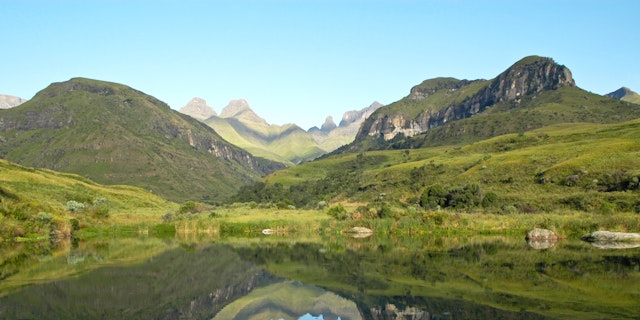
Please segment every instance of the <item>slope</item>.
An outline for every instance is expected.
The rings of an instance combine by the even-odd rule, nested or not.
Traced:
[[[103,184],[127,184],[141,187],[173,201],[195,200],[218,201],[230,195],[242,184],[254,181],[265,173],[283,167],[280,164],[253,157],[248,153],[226,142],[210,128],[191,118],[172,110],[165,104],[155,98],[123,85],[81,78],[76,78],[65,82],[53,84],[40,92],[31,100],[15,108],[0,111],[0,157],[25,165],[79,174]]]
[[[175,209],[176,205],[142,189],[128,186],[104,186],[77,175],[57,172],[45,169],[36,169],[22,166],[0,159],[0,239],[12,239],[16,237],[47,237],[56,233],[68,236],[71,231],[70,218],[82,218],[68,211],[67,202],[72,201],[88,206],[94,206],[99,203],[99,208],[104,210],[97,215],[101,218],[105,218],[112,213],[140,213],[153,212],[162,213],[168,210]],[[89,213],[81,215],[86,218]]]

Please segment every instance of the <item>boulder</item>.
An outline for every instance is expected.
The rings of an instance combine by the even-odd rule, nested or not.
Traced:
[[[551,230],[539,228],[535,228],[528,232],[526,238],[528,244],[531,248],[536,249],[547,249],[555,246],[559,238],[556,233]]]
[[[534,229],[528,232],[526,238],[526,240],[531,241],[544,241],[542,240],[551,241],[555,241],[559,240],[557,235],[554,231],[547,229],[538,228],[534,228]]]

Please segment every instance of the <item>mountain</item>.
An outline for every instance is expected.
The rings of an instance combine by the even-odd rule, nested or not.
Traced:
[[[1,95],[0,93],[0,109],[6,109],[14,107],[19,105],[27,101],[27,100],[24,99],[19,97],[7,95]]]
[[[207,105],[206,101],[201,98],[195,97],[178,111],[182,113],[190,116],[198,120],[204,120],[208,118],[217,114],[213,108]]]
[[[330,152],[337,149],[342,146],[353,142],[361,125],[365,120],[369,116],[383,105],[376,101],[369,106],[359,110],[346,111],[337,127],[330,116],[320,129],[316,127],[311,128],[308,132],[313,135],[315,141],[319,144],[321,148]]]
[[[640,115],[639,108],[593,94],[576,87],[571,72],[567,67],[557,64],[550,58],[531,56],[519,61],[492,80],[460,80],[452,78],[438,78],[427,80],[412,88],[408,96],[376,111],[362,125],[353,144],[341,148],[336,152],[352,152],[363,150],[397,148],[414,148],[455,143],[466,143],[503,134],[526,131],[557,123],[578,122],[588,122],[607,123],[633,119]]]
[[[266,173],[282,168],[282,164],[254,157],[247,152],[228,143],[209,127],[194,119],[172,110],[169,106],[155,98],[124,85],[82,78],[75,78],[65,82],[54,83],[38,93],[33,99],[17,107],[0,111],[0,157],[24,165],[78,174],[103,184],[125,184],[141,187],[172,201],[198,200],[205,201],[218,201],[234,193],[240,185],[254,181]]]
[[[316,160],[266,176],[260,184],[245,187],[233,198],[237,201],[290,201],[297,207],[315,207],[321,202],[329,201],[354,204],[369,203],[366,207],[358,208],[354,217],[401,217],[410,207],[428,209],[445,208],[483,210],[490,212],[545,212],[567,209],[594,212],[628,211],[639,212],[640,168],[640,106],[584,91],[576,86],[569,69],[558,65],[548,58],[529,57],[520,61],[492,80],[459,80],[451,78],[440,78],[428,80],[413,88],[408,96],[395,103],[379,108],[363,124],[354,142]]]
[[[606,95],[606,96],[611,97],[615,99],[621,100],[633,103],[640,104],[640,95],[637,93],[626,87],[623,87],[619,89]]]
[[[240,99],[231,101],[221,112],[219,116],[212,116],[203,122],[209,126],[221,135],[226,140],[240,147],[257,156],[291,165],[306,161],[317,157],[327,152],[319,148],[311,136],[305,131],[296,125],[292,124],[278,125],[269,124],[252,110],[246,100]]]

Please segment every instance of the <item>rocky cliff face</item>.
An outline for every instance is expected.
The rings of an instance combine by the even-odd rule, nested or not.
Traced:
[[[201,98],[196,97],[192,99],[178,111],[182,113],[190,116],[198,120],[204,120],[212,116],[217,115],[216,111],[212,107],[208,106],[205,100]]]
[[[553,90],[567,86],[576,86],[569,69],[555,63],[552,59],[532,56],[521,60],[482,87],[472,95],[459,102],[422,110],[416,117],[398,113],[386,113],[384,108],[380,109],[365,121],[357,135],[356,140],[362,139],[366,137],[381,137],[388,141],[399,134],[411,136],[427,132],[432,128],[443,124],[447,122],[469,117],[481,112],[498,103],[506,101],[512,101],[518,103],[522,97],[536,94],[546,90]],[[412,89],[409,96],[403,99],[417,101],[424,100],[439,92],[445,91],[451,93],[467,88],[477,82],[465,80],[445,79],[448,81],[439,81],[436,86],[417,86]]]

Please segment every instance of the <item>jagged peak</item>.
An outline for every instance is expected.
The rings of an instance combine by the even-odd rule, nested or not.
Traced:
[[[217,114],[213,108],[206,104],[206,100],[198,97],[194,97],[184,106],[179,110],[181,113],[186,114],[195,118],[203,120],[208,118]]]
[[[377,101],[373,101],[369,106],[359,110],[353,110],[345,112],[340,122],[339,127],[343,127],[355,122],[366,119],[369,116],[375,111],[384,105]]]
[[[333,120],[333,118],[332,116],[328,116],[325,121],[322,125],[320,129],[320,130],[324,132],[328,132],[336,128],[337,128],[337,126]]]
[[[253,112],[248,103],[245,99],[234,99],[229,102],[222,110],[220,114],[221,117],[226,118],[235,116],[246,111],[250,111]]]
[[[236,99],[230,101],[228,105],[221,110],[220,117],[225,118],[230,118],[243,119],[243,120],[267,126],[270,126],[265,120],[257,115],[250,107],[248,103],[245,99]]]

